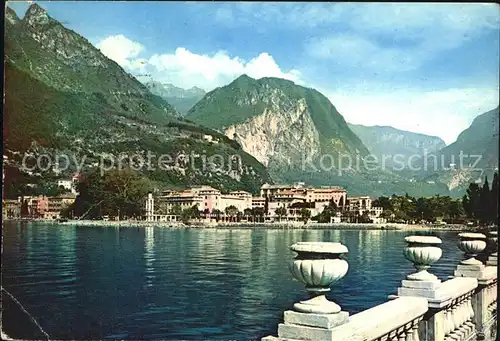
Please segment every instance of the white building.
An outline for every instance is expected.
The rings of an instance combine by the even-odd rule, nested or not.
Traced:
[[[59,179],[57,182],[57,186],[60,187],[62,187],[67,190],[71,191],[72,194],[78,194],[76,190],[76,183],[75,179]]]

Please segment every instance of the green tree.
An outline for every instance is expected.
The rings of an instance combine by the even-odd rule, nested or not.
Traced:
[[[344,197],[342,196],[339,201],[338,207],[342,209],[344,206]]]
[[[500,193],[499,192],[499,179],[498,174],[496,171],[493,176],[493,180],[492,181],[490,197],[489,212],[490,212],[489,217],[490,222],[498,222],[498,197]]]
[[[181,215],[181,219],[186,225],[192,219],[199,219],[201,216],[201,214],[199,210],[197,205],[193,205],[192,207],[187,208],[182,211]]]
[[[173,205],[169,212],[171,215],[180,216],[182,213],[182,207],[178,204],[174,204],[176,205]]]
[[[97,218],[105,215],[118,216],[120,219],[126,217],[137,217],[142,215],[144,208],[144,198],[150,190],[150,184],[148,180],[131,169],[112,169],[101,176],[98,170],[91,171],[87,173],[82,177],[77,185],[77,189],[79,194],[70,209],[75,217],[83,217]]]
[[[464,215],[464,210],[459,200],[453,200],[452,202],[451,200],[449,207],[448,214],[450,221],[450,223],[455,223],[457,219],[461,219]]]
[[[391,201],[389,197],[382,196],[377,199],[376,199],[372,202],[372,206],[378,207],[382,207],[384,211],[393,209]]]
[[[301,218],[305,225],[307,223],[311,216],[311,211],[309,209],[305,208],[301,208],[299,212],[300,212]]]
[[[212,213],[215,217],[217,222],[219,221],[221,216],[224,213],[218,209],[214,209],[213,211],[212,209]]]
[[[155,210],[155,214],[165,215],[169,214],[169,210],[168,205],[166,202],[160,202]]]
[[[286,208],[284,207],[279,207],[275,210],[275,214],[279,217],[280,222],[282,218],[282,217],[287,216],[288,212]]]
[[[338,210],[337,206],[334,202],[330,202],[329,205],[325,206],[323,210],[317,217],[319,223],[330,223],[331,221],[331,217],[333,217],[337,214]]]
[[[387,221],[391,222],[393,219],[393,214],[392,210],[388,209],[389,210],[383,210],[380,216],[382,218],[387,219]]]
[[[243,213],[246,219],[248,220],[250,216],[251,218],[252,216],[252,220],[253,222],[253,218],[254,218],[252,209],[248,208],[246,208]]]
[[[114,169],[105,173],[103,181],[103,191],[104,207],[108,214],[117,216],[121,219],[125,217],[135,217],[140,216],[143,210],[143,199],[150,190],[150,185],[147,179],[141,176],[136,172],[128,168],[126,169]]]
[[[358,221],[361,223],[372,223],[372,221],[370,217],[369,216],[368,211],[364,211],[362,215],[359,216]]]
[[[260,207],[256,207],[252,209],[252,215],[260,222],[264,222],[265,212],[264,208]]]
[[[491,218],[490,209],[490,204],[491,206],[490,199],[491,199],[490,195],[490,191],[489,184],[487,176],[486,175],[485,180],[485,181],[480,191],[479,198],[479,207],[478,209],[480,222],[483,224],[486,224],[490,222],[490,216]]]
[[[227,207],[226,206],[225,211],[226,215],[229,216],[231,221],[235,221],[234,220],[237,216],[239,212],[239,210],[233,205],[231,205]]]
[[[477,183],[471,183],[466,191],[466,196],[467,200],[463,202],[464,208],[468,218],[475,220],[480,219],[480,196],[481,190]]]
[[[29,213],[28,202],[25,198],[22,202],[20,212],[21,218],[24,218],[29,216]]]

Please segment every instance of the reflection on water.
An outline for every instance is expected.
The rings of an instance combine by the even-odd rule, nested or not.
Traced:
[[[404,238],[409,232],[394,231],[302,230],[244,230],[124,228],[94,228],[33,224],[8,224],[3,227],[3,285],[19,299],[54,339],[119,339],[249,340],[276,333],[277,324],[282,320],[283,311],[290,308],[295,302],[308,296],[302,285],[289,274],[288,263],[295,255],[288,247],[298,241],[340,241],[348,247],[349,270],[345,278],[335,285],[328,296],[352,314],[386,301],[387,295],[394,293],[405,275],[413,271],[412,264],[403,258]],[[430,270],[444,280],[453,273],[453,269],[462,256],[456,246],[456,233],[442,232],[437,235],[443,239],[443,257]],[[4,326],[15,333],[15,326]]]
[[[154,227],[145,227],[145,235],[144,239],[145,245],[144,255],[145,267],[146,287],[154,286],[152,282],[155,277],[155,271],[153,265],[155,260],[154,245]]]

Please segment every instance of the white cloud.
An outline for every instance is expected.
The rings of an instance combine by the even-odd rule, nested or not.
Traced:
[[[485,29],[499,29],[499,7],[494,4],[454,4],[398,3],[365,3],[352,9],[348,21],[349,25],[358,31],[370,34],[388,34],[393,37],[400,37],[405,36],[409,37],[430,38],[428,33],[435,32],[452,34],[454,39],[461,35],[461,39],[466,39],[465,33],[475,34]],[[450,36],[440,36],[441,41],[446,44]]]
[[[216,87],[228,84],[237,77],[244,74],[254,78],[271,77],[275,77],[287,79],[301,84],[301,73],[297,70],[283,71],[270,54],[264,52],[247,61],[236,56],[232,57],[225,51],[220,51],[212,55],[194,53],[184,48],[178,47],[173,54],[155,54],[149,60],[149,64],[151,72],[158,80],[171,83],[180,87],[189,88],[193,86],[197,86],[206,90],[210,90]]]
[[[324,36],[317,36],[305,44],[306,50],[312,57],[327,58],[346,67],[353,66],[371,70],[381,66],[388,71],[406,71],[419,68],[422,64],[444,51],[456,48],[488,31],[498,31],[500,27],[500,9],[497,4],[405,3],[254,3],[248,2],[225,6],[223,10],[231,10],[232,25],[248,25],[286,30],[321,29],[309,31],[312,36],[324,33],[326,27],[329,33]],[[359,58],[365,58],[369,63],[358,63]],[[226,20],[215,18],[220,24],[227,24]]]
[[[145,50],[144,46],[137,42],[131,40],[122,35],[116,35],[114,36],[110,36],[100,41],[95,46],[100,49],[102,53],[119,64],[121,66],[130,69],[134,69],[141,68],[144,59],[138,59],[139,54]]]
[[[306,49],[312,57],[323,59],[330,59],[336,63],[350,68],[363,69],[371,69],[381,71],[408,71],[417,68],[424,59],[418,50],[411,53],[398,48],[385,48],[380,46],[374,42],[357,35],[345,34],[340,34],[319,38],[312,38],[306,45]]]
[[[335,106],[348,122],[370,126],[377,125],[383,125],[392,126],[396,128],[440,137],[448,144],[454,142],[459,133],[468,127],[474,118],[478,115],[494,108],[499,105],[498,89],[464,88],[460,89],[449,89],[437,91],[409,90],[377,91],[361,90],[352,89],[344,92],[324,92]]]
[[[223,22],[227,24],[232,24],[234,21],[233,14],[231,9],[226,7],[224,7],[216,10],[215,15],[215,20],[221,22]]]
[[[230,8],[235,21],[243,25],[253,25],[257,22],[279,25],[286,29],[296,29],[320,27],[341,23],[356,31],[373,34],[388,33],[392,35],[423,35],[429,30],[440,30],[465,32],[487,29],[498,29],[500,9],[496,4],[478,3],[460,4],[444,3],[440,4],[428,3],[290,3],[243,2],[223,7],[226,9]],[[219,21],[224,24],[224,20]]]
[[[274,77],[288,79],[300,84],[316,88],[328,97],[348,122],[366,125],[388,125],[400,129],[438,136],[444,139],[447,144],[453,142],[461,131],[468,127],[474,117],[499,105],[498,89],[484,88],[463,88],[427,91],[419,89],[395,89],[387,85],[387,89],[380,88],[380,84],[373,84],[368,80],[357,80],[355,86],[350,86],[348,82],[336,91],[314,86],[314,80],[306,82],[304,76],[296,69],[284,70],[269,53],[263,52],[253,58],[246,60],[237,56],[232,56],[226,51],[219,51],[213,54],[198,54],[181,47],[177,48],[173,53],[155,54],[147,58],[140,55],[146,51],[142,45],[121,35],[108,37],[96,44],[103,53],[123,66],[125,70],[151,74],[154,79],[185,88],[197,86],[208,91],[220,86],[226,85],[242,74],[246,74],[253,78]],[[318,58],[334,54],[339,62],[356,69],[362,64],[375,68],[390,67],[389,71],[398,71],[415,68],[419,61],[415,59],[408,59],[407,55],[396,49],[384,49],[370,41],[352,35],[341,35],[323,40],[322,50],[315,51]],[[366,50],[372,55],[371,63],[366,63]]]
[[[236,56],[230,56],[227,51],[219,51],[211,55],[207,54],[196,54],[183,47],[178,47],[172,54],[155,54],[148,58],[139,57],[145,50],[144,46],[138,42],[133,41],[122,35],[114,35],[101,40],[95,44],[105,56],[115,61],[126,70],[142,74],[150,74],[153,79],[185,88],[196,86],[200,87],[208,91],[220,86],[226,85],[242,74],[255,78],[270,77],[284,78],[303,85],[301,72],[295,69],[284,72],[269,53],[263,52],[248,61]]]

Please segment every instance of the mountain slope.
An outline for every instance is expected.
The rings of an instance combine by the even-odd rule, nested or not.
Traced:
[[[352,124],[348,124],[351,129],[377,158],[380,159],[384,156],[392,156],[386,160],[389,167],[393,165],[392,159],[397,155],[407,164],[409,158],[415,155],[422,155],[425,153],[434,153],[447,146],[441,138],[407,131],[399,130],[389,126],[367,126]]]
[[[326,97],[315,90],[296,85],[291,81],[275,78],[262,78],[258,80],[243,75],[228,85],[211,91],[190,110],[186,118],[203,125],[220,130],[240,143],[244,150],[255,156],[258,160],[272,168],[279,168],[284,166],[293,167],[299,165],[302,157],[313,160],[326,153],[336,156],[343,154],[354,155],[357,151],[362,155],[366,155],[368,151],[361,141],[349,128],[344,119]]]
[[[46,153],[52,156],[63,154],[85,161],[84,167],[92,167],[99,162],[102,155],[124,153],[129,155],[150,152],[157,158],[163,154],[176,161],[162,169],[157,162],[154,169],[140,169],[143,173],[163,187],[180,186],[207,183],[224,190],[241,189],[257,192],[261,184],[270,181],[266,168],[254,158],[243,151],[237,143],[215,131],[174,117],[176,111],[163,99],[150,93],[147,88],[106,57],[85,39],[54,20],[38,4],[32,4],[21,21],[10,8],[6,9],[5,62],[5,105],[3,118],[4,150],[11,167],[20,167],[23,152],[39,154]],[[188,158],[192,156],[222,156],[224,168],[214,167],[214,162],[206,162],[200,166],[199,162]],[[75,171],[75,165],[71,165],[68,174]],[[211,136],[212,142],[207,141],[206,135]]]
[[[428,158],[428,164],[431,166],[424,169],[424,174],[429,178],[433,178],[446,184],[451,190],[458,191],[462,191],[470,182],[487,176],[491,179],[493,172],[498,169],[499,157],[499,109],[498,107],[476,117],[468,128],[466,129],[458,136],[456,141]],[[432,162],[432,156],[436,156],[438,161],[436,167]]]
[[[163,83],[156,81],[149,80],[151,81],[144,82],[145,85],[152,93],[161,97],[174,106],[180,114],[185,115],[206,93],[204,90],[197,87],[193,87],[189,89],[184,89],[173,85],[168,83]]]
[[[470,155],[482,155],[478,165],[489,167],[498,165],[499,114],[499,108],[497,108],[482,114],[476,117],[468,128],[466,129],[458,136],[456,141],[445,148],[439,154],[451,159],[453,155],[458,159],[461,150]]]
[[[71,30],[67,29],[57,21],[49,16],[46,11],[37,4],[32,4],[21,21],[9,7],[6,11],[5,38],[5,51],[6,59],[14,66],[55,89],[67,92],[76,92],[85,94],[100,93],[108,104],[116,110],[122,112],[127,116],[150,119],[156,122],[166,122],[176,112],[174,108],[160,97],[152,94],[145,86],[123,70],[118,64],[106,57],[86,39]]]

